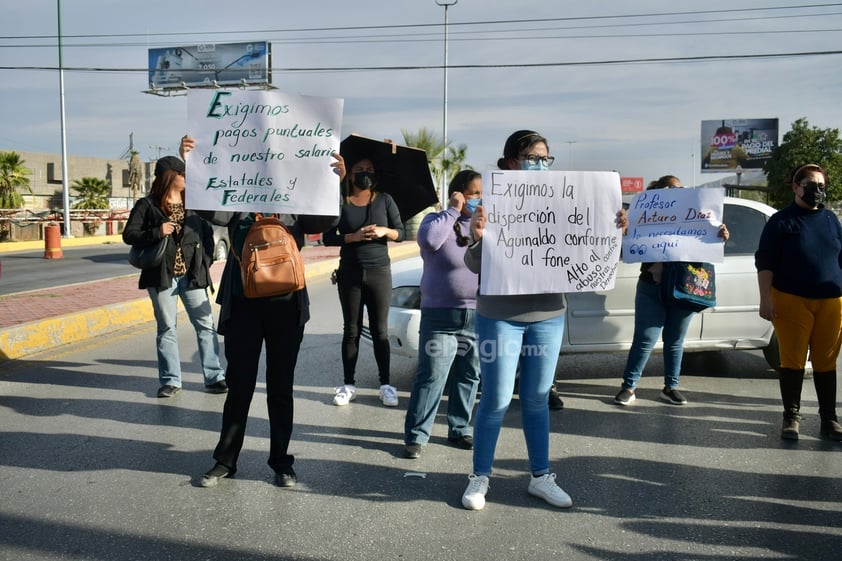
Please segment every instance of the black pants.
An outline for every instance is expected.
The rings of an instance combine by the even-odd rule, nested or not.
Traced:
[[[390,346],[388,338],[388,316],[391,299],[391,270],[389,266],[371,269],[340,268],[337,277],[338,292],[344,318],[342,349],[344,384],[355,384],[355,370],[359,352],[359,344],[362,321],[363,307],[367,309],[375,359],[378,367],[380,384],[390,384]]]
[[[220,439],[214,453],[216,461],[234,470],[243,444],[249,409],[256,386],[261,349],[265,341],[267,404],[270,428],[270,453],[268,463],[276,473],[292,466],[295,457],[287,453],[293,426],[293,391],[294,373],[304,329],[299,323],[298,299],[296,295],[282,299],[235,299],[225,336],[225,353],[227,361],[226,380],[229,388],[224,405]]]

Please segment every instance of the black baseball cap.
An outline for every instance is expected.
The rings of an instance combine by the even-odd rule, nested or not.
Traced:
[[[165,157],[158,159],[156,163],[154,174],[157,177],[161,175],[168,170],[173,170],[179,173],[185,173],[185,163],[180,159],[174,156],[165,156]]]

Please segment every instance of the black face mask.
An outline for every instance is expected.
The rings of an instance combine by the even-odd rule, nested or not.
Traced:
[[[802,186],[803,194],[801,198],[804,203],[811,207],[815,207],[819,204],[823,203],[826,197],[826,188],[819,188],[817,184],[813,182],[810,182]]]
[[[375,176],[373,173],[367,172],[356,172],[353,177],[355,185],[359,188],[365,190],[372,188],[374,184]]]

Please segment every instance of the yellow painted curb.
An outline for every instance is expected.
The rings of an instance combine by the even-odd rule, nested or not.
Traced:
[[[154,320],[154,316],[151,304],[148,297],[123,303],[115,304],[29,323],[3,330],[0,334],[0,362],[17,359],[68,344],[77,343]]]

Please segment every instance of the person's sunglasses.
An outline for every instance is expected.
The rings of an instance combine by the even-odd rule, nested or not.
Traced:
[[[821,183],[812,181],[803,181],[798,184],[803,188],[816,189],[820,191],[825,190],[825,183]]]

